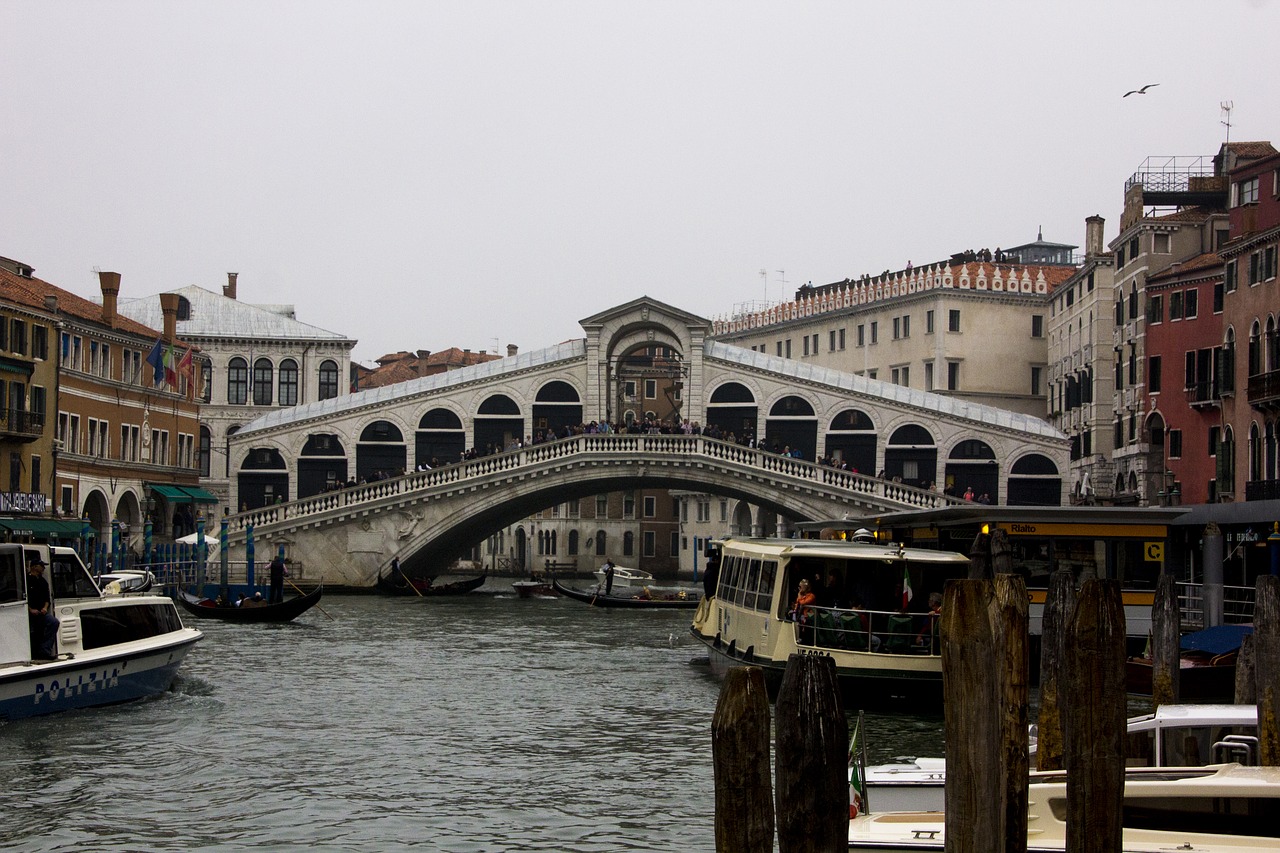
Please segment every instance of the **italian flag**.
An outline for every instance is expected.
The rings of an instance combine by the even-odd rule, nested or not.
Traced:
[[[913,597],[913,592],[908,567],[904,564],[902,588],[902,608],[905,609]]]

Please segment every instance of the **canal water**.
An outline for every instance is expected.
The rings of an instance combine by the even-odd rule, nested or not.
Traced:
[[[611,852],[714,850],[714,792],[710,726],[720,687],[706,669],[688,663],[704,652],[687,636],[691,611],[604,611],[569,600],[474,594],[457,598],[331,596],[291,625],[241,625],[201,622],[206,637],[189,655],[173,691],[149,701],[0,724],[0,847],[27,851],[261,849],[384,850],[413,846],[451,853],[510,851]],[[872,762],[903,754],[940,755],[942,718],[879,713],[867,719]]]

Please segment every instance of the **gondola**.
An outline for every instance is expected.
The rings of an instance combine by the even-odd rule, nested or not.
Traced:
[[[385,575],[379,574],[375,582],[375,589],[380,593],[390,595],[411,596],[415,595],[415,590],[421,594],[431,587],[435,576],[414,577],[410,578],[403,571],[395,570]]]
[[[418,589],[423,597],[462,595],[480,588],[485,582],[487,575],[483,574],[472,579],[458,581],[440,585],[433,585]]]
[[[640,598],[607,595],[602,592],[586,591],[562,585],[558,580],[553,579],[553,588],[564,596],[599,607],[643,609],[696,609],[701,597],[695,592],[691,592],[682,598],[677,594],[671,594],[671,598],[662,593],[659,597]]]
[[[309,593],[274,604],[262,604],[234,606],[218,605],[209,599],[195,596],[183,591],[178,591],[177,600],[186,611],[199,618],[214,619],[230,622],[245,623],[289,622],[318,603],[322,595],[323,587],[318,586]]]

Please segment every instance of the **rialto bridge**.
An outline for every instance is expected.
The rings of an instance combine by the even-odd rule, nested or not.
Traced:
[[[726,345],[710,339],[711,322],[646,297],[581,320],[586,338],[462,369],[271,413],[244,426],[229,439],[233,499],[242,511],[229,519],[229,558],[243,559],[249,526],[259,552],[282,544],[293,559],[324,568],[325,582],[366,586],[397,556],[406,569],[438,567],[494,531],[551,505],[613,491],[643,488],[694,489],[741,499],[790,519],[803,520],[930,506],[960,500],[941,493],[943,482],[988,494],[994,504],[1060,504],[1068,450],[1066,437],[1038,419]],[[596,432],[584,424],[643,422],[647,417],[698,427],[701,433]],[[814,462],[822,457],[849,462],[848,470]]]

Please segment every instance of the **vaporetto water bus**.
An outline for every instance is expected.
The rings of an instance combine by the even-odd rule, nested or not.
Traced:
[[[801,653],[829,655],[833,659],[844,694],[862,705],[885,700],[919,701],[941,707],[942,671],[936,610],[946,579],[967,575],[969,560],[963,554],[885,544],[829,540],[729,538],[721,542],[716,594],[700,605],[691,628],[693,636],[708,646],[712,670],[721,675],[731,666],[761,666],[770,689],[777,689],[790,654]],[[808,581],[817,601],[794,609],[801,581]]]

